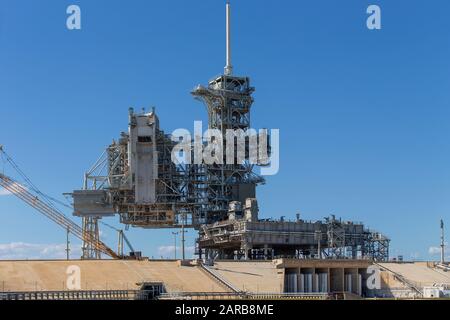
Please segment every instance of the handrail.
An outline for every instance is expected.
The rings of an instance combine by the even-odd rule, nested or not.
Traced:
[[[162,300],[167,299],[191,299],[200,298],[215,299],[224,298],[247,299],[296,299],[294,298],[303,299],[317,299],[326,300],[334,298],[334,294],[326,293],[269,293],[271,292],[261,293],[244,292],[181,292],[163,293],[157,298]]]
[[[150,290],[77,290],[75,291],[69,290],[63,291],[34,291],[0,292],[0,301],[3,300],[148,300],[154,292]]]
[[[204,271],[214,279],[218,282],[223,285],[229,289],[233,292],[238,293],[242,291],[240,290],[239,290],[233,286],[233,285],[212,269],[205,265],[201,262],[199,265],[200,269]]]
[[[395,276],[398,280],[406,285],[411,289],[412,289],[422,296],[423,296],[423,293],[421,289],[417,287],[417,285],[410,281],[400,274],[382,265],[374,261],[373,263],[379,267],[386,270]]]

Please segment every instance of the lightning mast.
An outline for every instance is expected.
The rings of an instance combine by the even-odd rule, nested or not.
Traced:
[[[252,94],[254,89],[250,84],[250,77],[234,76],[231,55],[231,9],[230,0],[226,1],[226,63],[223,74],[210,81],[207,86],[197,86],[191,93],[195,97],[205,103],[208,113],[208,128],[220,133],[223,139],[227,136],[227,132],[232,131],[247,135],[251,133],[250,121],[251,109],[253,102]],[[230,153],[234,155],[234,163],[226,163],[227,145],[223,142],[223,159],[213,164],[205,164],[201,171],[205,173],[200,185],[199,194],[206,195],[206,199],[200,214],[200,218],[204,223],[208,224],[227,219],[230,202],[237,201],[244,205],[247,199],[256,199],[256,185],[263,183],[264,179],[253,172],[253,165],[246,161],[239,161],[236,153],[237,147],[235,142]],[[249,154],[248,147],[245,154]]]
[[[227,0],[226,5],[226,58],[225,75],[230,76],[232,75],[232,71],[233,69],[231,59],[231,7],[230,2],[231,1]]]

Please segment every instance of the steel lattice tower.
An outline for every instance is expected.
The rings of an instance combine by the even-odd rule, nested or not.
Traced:
[[[224,74],[210,81],[207,87],[199,85],[191,94],[206,104],[208,115],[208,129],[218,129],[225,139],[227,130],[242,130],[246,135],[250,127],[250,112],[253,101],[252,94],[254,90],[248,77],[232,76],[231,47],[230,2],[226,4],[226,63]],[[226,146],[224,142],[223,150],[224,164],[204,165],[205,180],[207,184],[206,191],[207,202],[205,211],[206,224],[225,219],[228,212],[230,201],[236,200],[244,203],[245,198],[254,198],[256,185],[265,180],[253,173],[253,166],[247,160],[239,164],[234,151],[235,159],[234,164],[226,164]],[[246,157],[249,152],[246,146]],[[233,148],[237,148],[235,143]]]

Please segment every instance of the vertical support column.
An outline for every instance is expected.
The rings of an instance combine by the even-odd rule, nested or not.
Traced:
[[[176,261],[177,257],[177,241],[176,237],[179,232],[172,232],[172,234],[174,237],[174,258]]]
[[[186,213],[183,212],[182,217],[182,227],[181,232],[182,240],[181,238],[182,250],[182,259],[184,262],[185,258],[185,232],[186,232],[184,228],[186,220]]]
[[[330,292],[331,292],[331,279],[330,281],[331,277],[330,268],[327,268],[327,275],[328,273],[327,280],[328,284],[327,285],[327,291]]]
[[[358,294],[362,296],[365,292],[367,287],[366,288],[365,282],[366,284],[366,277],[367,269],[364,269],[358,268],[358,281],[359,279],[358,286]]]
[[[122,257],[124,256],[123,241],[123,230],[118,230],[118,255]]]
[[[344,269],[342,268],[330,268],[330,292],[343,292],[345,283],[344,276]]]
[[[99,242],[99,238],[98,217],[86,216],[82,218],[83,243],[82,250],[83,251],[82,255],[82,259],[101,259],[100,251],[98,250]]]
[[[318,284],[318,275],[316,273],[316,269],[314,266],[312,269],[312,282],[313,280],[312,286],[312,290],[313,292],[317,292],[319,291]]]
[[[100,252],[97,248],[99,247],[99,231],[98,222],[98,218],[94,217],[93,220],[94,228],[95,246],[94,250],[95,256],[96,259],[100,259]]]
[[[297,292],[302,292],[302,286],[301,271],[301,267],[298,267],[296,271],[297,273]]]
[[[352,267],[352,293],[357,294],[358,292],[359,283],[358,270],[357,268],[353,269]]]
[[[251,245],[248,242],[247,238],[244,237],[243,242],[241,245],[241,248],[244,252],[244,258],[245,260],[249,260],[251,258],[249,254],[249,250],[251,249]]]
[[[69,239],[70,229],[71,228],[67,227],[66,234],[66,260],[69,260],[70,258],[70,243]]]
[[[442,265],[443,264],[445,263],[445,249],[444,232],[444,223],[442,219],[441,220],[441,253],[441,257],[440,261]]]

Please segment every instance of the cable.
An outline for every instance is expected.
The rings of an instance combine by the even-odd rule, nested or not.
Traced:
[[[101,221],[98,221],[102,224],[116,231],[121,233],[123,237],[123,238],[131,251],[133,252],[135,251],[133,247],[128,239],[125,234],[123,230],[118,229],[113,226],[112,226],[105,222]]]
[[[45,201],[43,201],[53,209],[58,210],[54,205],[53,202],[59,203],[59,204],[71,209],[73,209],[73,207],[63,203],[60,201],[40,191],[37,187],[19,167],[14,161],[6,152],[3,148],[0,148],[0,151],[2,155],[2,158],[6,156],[6,161],[14,168],[24,180],[29,188],[42,197],[41,202],[44,198]]]
[[[93,243],[97,250],[99,250],[114,258],[120,258],[115,252],[99,240],[94,242],[83,230],[83,229],[64,215],[59,209],[54,206],[54,202],[58,203],[73,210],[73,207],[66,204],[45,194],[38,189],[27,176],[18,166],[10,156],[9,156],[0,145],[0,154],[2,154],[2,158],[6,157],[7,162],[13,167],[26,183],[28,185],[24,186],[3,174],[0,175],[0,185],[18,197],[61,226],[65,228],[69,228],[72,234],[84,241],[87,236],[89,242]],[[29,190],[34,191],[33,195]]]

